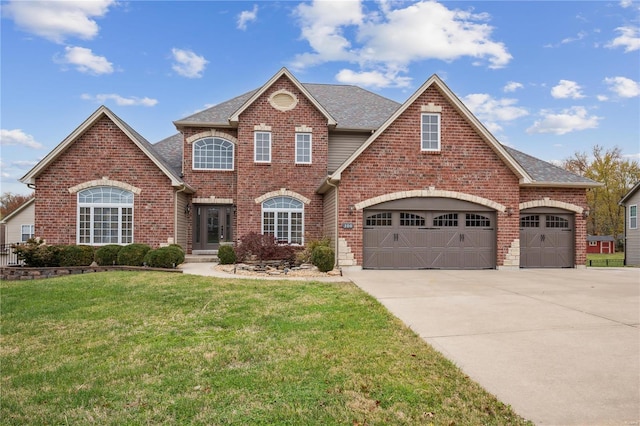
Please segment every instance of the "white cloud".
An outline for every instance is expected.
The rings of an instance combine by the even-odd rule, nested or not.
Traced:
[[[487,94],[478,93],[476,94],[470,94],[462,98],[463,102],[472,112],[490,131],[495,132],[502,130],[501,123],[508,122],[519,118],[528,115],[528,111],[524,108],[516,106],[517,100],[509,98],[496,99]]]
[[[542,119],[535,121],[533,125],[526,130],[528,134],[539,133],[550,133],[560,135],[576,131],[597,128],[601,118],[594,115],[589,115],[586,108],[577,106],[562,111],[556,114],[549,110],[541,110]]]
[[[114,71],[112,63],[102,56],[94,55],[91,49],[80,47],[67,46],[65,49],[65,53],[64,58],[59,61],[63,63],[75,66],[79,72],[97,75],[104,74],[109,74]]]
[[[388,72],[384,73],[379,71],[370,71],[356,72],[346,69],[342,69],[336,76],[337,81],[344,84],[350,84],[368,87],[380,88],[397,87],[408,87],[411,82],[411,78],[407,77],[399,77],[396,72]]]
[[[604,95],[597,95],[597,100],[603,102],[607,101],[609,100],[608,96]]]
[[[397,78],[402,78],[401,74],[411,62],[429,59],[435,59],[450,62],[463,57],[473,58],[474,65],[486,64],[490,68],[500,68],[506,66],[512,58],[504,44],[491,39],[493,27],[487,24],[488,15],[459,10],[451,10],[434,1],[420,1],[405,7],[393,8],[403,3],[391,2],[376,2],[380,9],[374,12],[367,13],[363,7],[375,4],[362,1],[316,1],[309,4],[305,3],[298,6],[296,10],[303,38],[309,43],[312,51],[296,55],[291,65],[294,69],[301,69],[309,66],[332,61],[347,61],[359,64],[360,71],[351,71],[352,75],[361,75],[379,84],[379,75],[387,76],[396,73]]]
[[[37,142],[33,137],[33,136],[25,133],[20,129],[15,129],[11,130],[5,129],[0,129],[0,146],[24,146],[29,148],[38,149],[43,149],[44,147],[41,143]]]
[[[574,37],[569,37],[564,39],[559,43],[563,44],[567,44],[570,43],[584,39],[587,35],[587,33],[583,31],[581,31]]]
[[[510,92],[514,92],[518,89],[520,89],[524,87],[522,83],[510,81],[504,86],[503,91],[508,93]]]
[[[67,37],[76,37],[87,40],[93,38],[98,34],[99,28],[94,18],[104,17],[112,5],[116,4],[115,0],[69,1],[36,0],[27,1],[13,0],[3,6],[3,14],[12,19],[18,27],[25,31],[61,44]]]
[[[584,96],[581,91],[582,87],[575,82],[567,80],[560,80],[559,84],[553,87],[551,91],[552,96],[557,99],[564,99],[568,98],[575,99],[583,98]]]
[[[621,0],[620,2],[620,6],[624,8],[626,8],[632,6],[632,0]]]
[[[615,30],[621,34],[605,46],[609,48],[624,47],[626,53],[632,52],[640,49],[640,32],[638,27],[629,26],[625,26],[617,28]]]
[[[251,22],[255,22],[257,19],[258,6],[254,5],[252,11],[243,11],[238,15],[237,28],[241,30],[246,30],[247,26],[247,23]]]
[[[82,94],[80,99],[92,101],[102,104],[104,104],[110,101],[115,101],[116,105],[121,106],[145,106],[150,107],[154,106],[159,102],[155,99],[144,97],[145,98],[132,97],[126,98],[116,94],[98,94],[96,95]]]
[[[633,80],[625,77],[617,76],[618,77],[605,78],[604,82],[609,85],[609,90],[615,93],[619,96],[625,98],[629,98],[636,97],[640,96],[640,84]]]
[[[182,76],[189,78],[198,78],[202,77],[205,67],[208,62],[203,56],[200,56],[191,51],[176,48],[172,48],[172,52],[173,58],[176,62],[172,65],[172,69]]]

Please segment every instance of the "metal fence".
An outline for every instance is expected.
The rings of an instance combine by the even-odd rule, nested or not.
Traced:
[[[22,262],[19,261],[17,255],[11,247],[20,243],[15,244],[4,244],[0,245],[0,266],[13,266],[20,265]]]

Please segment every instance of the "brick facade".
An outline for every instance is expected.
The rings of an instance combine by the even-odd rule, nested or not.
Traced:
[[[36,178],[35,225],[35,233],[36,237],[45,239],[48,244],[77,244],[77,193],[70,193],[69,188],[92,181],[105,179],[116,181],[141,189],[140,194],[134,195],[134,241],[156,247],[174,237],[173,219],[173,209],[174,192],[166,175],[107,117],[103,116],[71,145]]]

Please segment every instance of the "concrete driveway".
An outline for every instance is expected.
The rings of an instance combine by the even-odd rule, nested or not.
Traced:
[[[640,425],[640,269],[589,268],[591,269],[569,270],[396,271],[348,270],[344,274],[361,288],[376,298],[419,335],[462,369],[468,375],[524,417],[540,425]]]

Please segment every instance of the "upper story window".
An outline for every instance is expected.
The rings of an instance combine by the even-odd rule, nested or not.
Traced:
[[[27,225],[21,225],[21,242],[25,242],[34,237],[34,226],[33,224],[29,224]]]
[[[133,208],[134,200],[132,192],[115,187],[94,187],[78,192],[78,229],[77,240],[78,244],[100,245],[105,244],[126,244],[133,243]]]
[[[258,163],[267,163],[271,162],[271,132],[264,132],[256,131],[254,134],[254,161]]]
[[[206,138],[196,141],[193,145],[193,169],[198,170],[233,170],[234,166],[234,144],[228,141],[217,137],[215,138]]]
[[[311,164],[312,160],[312,133],[296,133],[295,154],[295,160],[296,164]]]
[[[637,222],[638,218],[637,211],[637,205],[632,205],[630,206],[629,207],[629,228],[632,229],[637,229]]]
[[[421,116],[421,151],[440,151],[441,147],[441,115],[438,113],[423,113]]]

